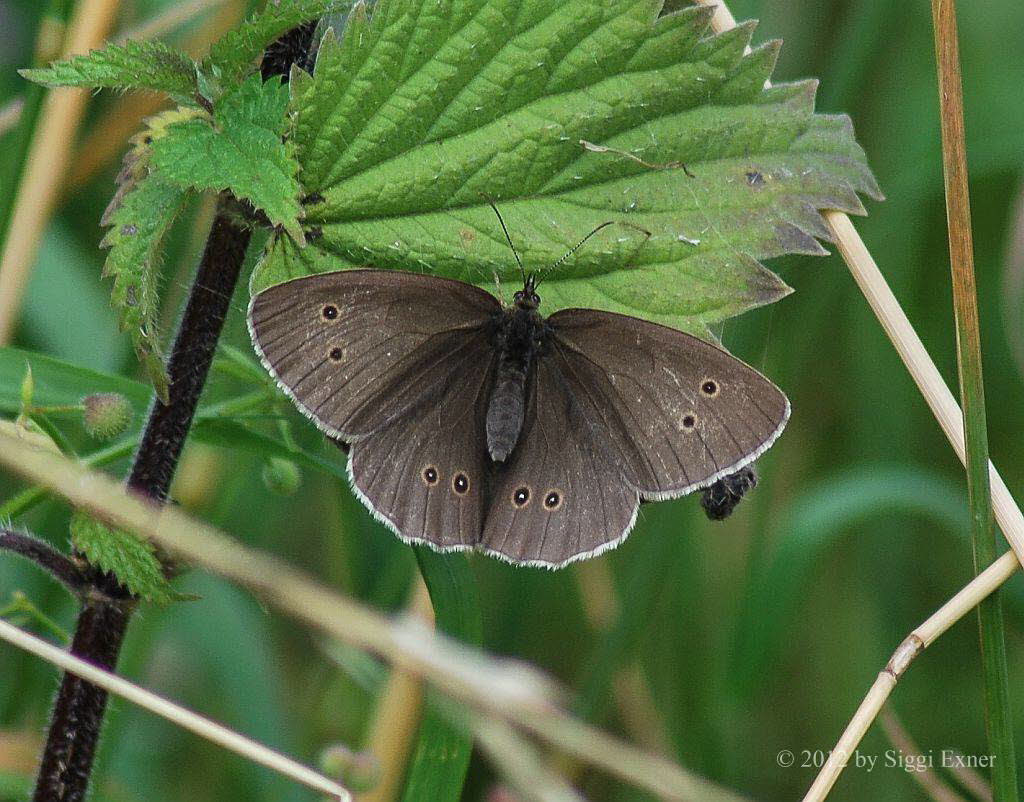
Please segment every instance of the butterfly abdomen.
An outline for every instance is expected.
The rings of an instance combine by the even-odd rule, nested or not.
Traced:
[[[525,390],[528,365],[511,355],[504,352],[500,358],[488,407],[486,421],[486,430],[488,449],[492,459],[499,462],[504,461],[511,453],[518,441],[524,419],[525,407]]]
[[[517,444],[525,416],[527,379],[533,359],[540,347],[544,332],[544,322],[534,307],[517,305],[503,312],[497,321],[495,345],[500,355],[487,410],[486,431],[488,450],[492,459],[498,462],[506,460]]]

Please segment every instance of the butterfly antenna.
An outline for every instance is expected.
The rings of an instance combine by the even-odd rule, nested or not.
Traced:
[[[522,276],[525,287],[526,281],[526,274],[522,263],[518,253],[512,241],[505,223],[497,207],[492,201],[488,200],[488,202],[498,219],[507,241],[513,253]]]
[[[645,235],[644,243],[652,236],[652,232],[642,227],[628,222],[612,220],[613,221],[607,221],[599,225],[590,232],[581,240],[550,266],[545,272],[548,272],[555,269],[571,256],[592,237],[603,229],[611,225],[618,224],[635,229]],[[541,282],[538,280],[537,285]]]
[[[592,237],[600,231],[608,226],[612,225],[617,221],[608,221],[601,224],[594,229],[575,245],[571,248],[561,257],[548,267],[545,272],[548,272],[556,268],[571,256],[584,244]]]

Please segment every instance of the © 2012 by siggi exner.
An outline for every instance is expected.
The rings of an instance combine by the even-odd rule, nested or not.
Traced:
[[[855,753],[854,766],[870,771],[879,766],[887,768],[899,768],[909,772],[922,772],[937,768],[953,769],[962,768],[976,769],[991,768],[996,756],[987,754],[964,754],[954,749],[945,748],[940,750],[930,750],[919,753],[905,752],[899,749],[888,749],[879,756],[860,752]]]

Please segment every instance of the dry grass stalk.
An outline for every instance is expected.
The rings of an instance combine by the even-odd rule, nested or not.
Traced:
[[[24,101],[20,98],[15,98],[0,108],[0,136],[5,134],[17,125],[20,119],[24,104]]]
[[[805,801],[824,799],[845,766],[843,755],[852,755],[864,734],[877,715],[899,677],[918,653],[1016,572],[1024,555],[1024,516],[991,461],[989,467],[993,509],[996,520],[1013,549],[992,564],[904,640],[867,694],[805,797]],[[825,215],[832,237],[859,287],[875,313],[961,461],[966,461],[962,412],[849,218],[846,214],[828,210]],[[718,33],[736,26],[736,22],[726,5],[718,0],[698,0],[703,4],[716,6],[711,26]]]
[[[966,460],[962,414],[959,406],[924,347],[853,225],[848,216],[835,212],[826,212],[826,218],[840,251],[856,281],[895,347],[961,461]],[[995,467],[990,463],[989,467],[993,508],[996,520],[1017,556],[1024,554],[1024,517]]]
[[[848,215],[835,211],[825,211],[824,216],[834,241],[858,285],[918,387],[961,461],[966,460],[961,409],[902,309]],[[1024,563],[1024,517],[994,465],[989,464],[994,517],[1015,552]],[[702,4],[716,7],[711,26],[718,33],[736,26],[736,20],[721,0],[697,0]]]
[[[11,336],[43,233],[48,223],[62,184],[76,134],[91,94],[85,89],[60,88],[49,91],[43,105],[12,214],[6,245],[0,261],[0,345],[6,343]],[[77,6],[68,31],[64,55],[85,53],[103,43],[114,21],[118,7],[118,0],[83,0]]]
[[[112,112],[104,118],[100,125],[77,149],[72,164],[72,172],[64,189],[65,193],[86,182],[103,165],[122,149],[128,137],[136,131],[141,120],[166,105],[163,97],[146,94],[129,94],[118,99]],[[128,40],[142,41],[160,38],[208,11],[227,5],[210,25],[204,27],[186,41],[182,49],[194,56],[204,55],[210,44],[236,25],[244,13],[244,7],[240,0],[192,0],[172,7],[151,19],[119,35],[114,41],[121,43]],[[23,101],[15,98],[0,109],[0,137],[17,125],[21,117]],[[105,126],[110,117],[126,122],[112,130]]]
[[[317,791],[328,794],[341,802],[352,802],[351,794],[342,786],[301,764],[236,732],[169,701],[114,674],[99,668],[0,619],[0,637],[24,650],[37,656],[162,717],[175,724],[246,758],[283,774]]]
[[[534,802],[585,802],[584,798],[563,779],[561,775],[551,771],[531,744],[518,736],[514,729],[505,722],[492,718],[481,718],[473,724],[474,737],[482,749],[515,788],[522,799]]]
[[[121,44],[130,40],[144,40],[157,39],[193,21],[206,12],[217,8],[228,2],[237,4],[237,0],[188,0],[171,6],[155,16],[151,19],[125,31],[117,36],[114,41]]]
[[[267,603],[341,641],[376,654],[407,671],[430,680],[439,689],[484,715],[502,720],[633,785],[670,800],[735,800],[737,795],[672,763],[574,719],[556,704],[556,685],[538,670],[518,661],[495,659],[405,619],[394,620],[338,594],[276,559],[241,546],[213,527],[173,507],[157,507],[127,493],[122,484],[101,473],[93,472],[65,457],[36,450],[0,432],[0,463],[34,483],[52,489],[74,505],[96,514],[104,520],[144,536],[186,562],[201,565],[256,592]]]
[[[980,802],[993,802],[994,797],[991,787],[984,777],[973,768],[968,765],[968,760],[961,752],[954,752],[955,756],[962,759],[949,768],[950,772],[964,790],[968,792],[972,797]]]
[[[964,459],[962,416],[958,406],[846,214],[831,211],[825,214],[833,236],[854,276],[960,458]],[[851,721],[833,754],[851,754],[897,681],[918,653],[1018,570],[1019,562],[1015,555],[1007,552],[919,627],[898,648]],[[96,477],[68,477],[73,486],[57,477],[68,469],[56,463],[57,474],[40,470],[22,471],[97,512],[120,507],[117,521],[147,534],[168,547],[189,553],[197,543],[183,549],[188,539],[178,539],[183,521],[154,520],[151,512],[137,508],[128,513],[126,506],[110,502],[119,489],[108,479],[107,496],[94,501]],[[570,751],[594,759],[591,747],[619,746],[603,736],[583,745],[578,736],[596,733],[564,726],[567,722],[549,709],[544,716],[536,709],[532,729],[543,737],[571,742]],[[1024,554],[1024,519],[994,467],[990,465],[995,516],[1017,554]],[[409,669],[436,677],[433,665],[405,652],[397,643],[371,638],[361,625],[361,637],[350,632],[338,636],[401,662],[411,658]],[[273,595],[282,607],[312,623],[333,630],[319,614],[302,615],[292,606],[308,593],[320,594],[316,601],[334,603],[338,598],[314,587],[299,587],[290,582],[287,588]],[[677,791],[685,786],[684,799],[694,789],[699,796],[701,786],[690,787],[691,778],[680,776],[678,767],[662,763],[652,782],[637,783],[654,790],[666,790],[661,781],[676,779],[668,785]],[[265,591],[259,578],[224,564],[232,559],[219,542],[212,560],[193,558],[211,565],[222,574]],[[842,764],[829,760],[805,799],[822,799],[842,770]],[[726,6],[715,0],[716,11],[711,23],[718,32],[736,25]],[[606,761],[594,761],[635,783],[634,765],[643,765],[643,755],[631,754],[624,771],[618,771]],[[471,691],[449,687],[455,696],[472,697]],[[187,517],[173,511],[161,518]],[[3,279],[0,273],[0,304],[3,304]],[[127,504],[139,504],[134,500],[125,500]],[[4,323],[0,306],[0,326]]]
[[[359,802],[389,802],[399,798],[409,758],[422,717],[423,701],[423,684],[420,678],[399,669],[393,669],[380,696],[364,747],[379,760],[381,771],[379,783],[370,791],[359,795]],[[433,612],[429,595],[421,578],[417,575],[414,581],[412,597],[407,607],[407,613],[433,627]]]

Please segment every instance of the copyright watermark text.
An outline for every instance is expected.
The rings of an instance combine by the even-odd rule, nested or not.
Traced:
[[[922,772],[937,768],[953,769],[960,768],[984,769],[993,767],[995,759],[993,755],[965,755],[953,749],[930,750],[923,753],[909,753],[896,749],[890,749],[880,753],[870,753],[857,750],[848,755],[828,750],[794,750],[782,749],[775,755],[778,767],[789,768],[821,769],[832,757],[843,766],[861,769],[871,772],[878,768],[899,769],[908,772]]]

